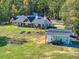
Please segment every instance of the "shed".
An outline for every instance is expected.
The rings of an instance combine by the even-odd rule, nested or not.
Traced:
[[[72,39],[71,34],[72,36],[72,30],[60,29],[49,29],[47,32],[47,39],[48,43],[58,41],[56,42],[61,42],[65,45],[67,45],[71,44]]]

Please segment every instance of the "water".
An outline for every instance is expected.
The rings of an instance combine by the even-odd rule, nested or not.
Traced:
[[[64,46],[76,48],[79,48],[79,42],[70,42],[72,43],[68,45],[64,44],[60,44],[59,46]]]

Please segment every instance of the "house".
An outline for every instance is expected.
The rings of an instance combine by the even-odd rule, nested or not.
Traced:
[[[72,39],[74,38],[71,37],[72,33],[72,30],[59,29],[48,29],[47,34],[46,32],[46,37],[48,38],[46,38],[48,43],[52,43],[56,44],[54,43],[62,45],[63,43],[63,45],[67,45],[72,44]]]
[[[36,14],[32,15],[30,15],[24,16],[24,15],[13,17],[11,20],[12,23],[16,25],[23,26],[29,26],[33,27],[46,28],[53,26],[52,25],[48,18],[44,16],[44,17],[39,16]]]
[[[35,16],[34,15],[31,15],[27,16],[27,17],[31,23],[35,18]]]
[[[27,16],[22,15],[20,16],[16,16],[16,19],[13,19],[12,17],[11,22],[14,24],[20,26],[25,26],[29,24],[30,24],[30,22],[28,18],[27,17]]]
[[[17,18],[18,20],[18,16],[15,16],[11,18],[10,21],[11,22],[13,23]]]
[[[45,17],[37,16],[36,16],[32,23],[35,27],[43,28],[47,28],[51,26],[52,26],[51,22],[44,16]]]
[[[19,16],[15,16],[9,21],[13,23],[11,24],[22,26],[28,27],[32,26],[32,22],[35,18],[35,15],[31,15],[23,16],[25,15],[21,15]]]

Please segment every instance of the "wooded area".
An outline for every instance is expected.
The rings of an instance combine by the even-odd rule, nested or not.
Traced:
[[[79,26],[78,27],[79,22],[78,18],[79,18],[78,14],[79,16],[79,6],[78,8],[79,4],[79,0],[48,0],[50,1],[46,0],[0,0],[0,21],[3,21],[5,19],[9,19],[14,16],[19,15],[28,15],[33,13],[34,12],[38,13],[39,15],[44,16],[44,15],[47,16],[54,18],[62,18],[60,19],[64,20],[64,22],[68,29],[69,28],[76,29],[74,30],[78,32]],[[72,28],[71,26],[72,24]]]

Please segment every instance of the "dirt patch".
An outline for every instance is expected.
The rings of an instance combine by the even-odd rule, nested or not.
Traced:
[[[28,37],[31,37],[32,41],[37,44],[44,44],[45,42],[45,32],[43,31],[38,31],[34,32],[29,33],[31,34],[26,34],[30,36]]]
[[[45,35],[41,36],[43,35],[39,36],[33,39],[34,42],[38,44],[45,44],[46,43],[45,39]]]
[[[27,43],[27,41],[25,40],[20,40],[12,39],[8,39],[6,40],[7,44],[18,44],[16,45]]]

